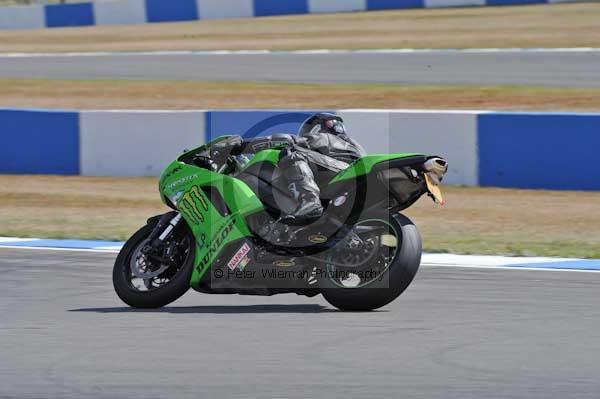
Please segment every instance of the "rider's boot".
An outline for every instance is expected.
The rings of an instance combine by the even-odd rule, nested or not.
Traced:
[[[288,188],[293,196],[297,201],[298,205],[295,210],[284,217],[289,221],[293,221],[294,224],[307,224],[321,217],[323,213],[323,208],[320,199],[320,190],[314,179],[314,175],[307,161],[302,154],[290,151],[286,159],[282,159],[283,163],[283,173],[288,182]]]
[[[323,208],[319,196],[314,191],[318,192],[318,187],[312,182],[313,187],[307,187],[311,184],[304,184],[308,182],[294,182],[289,185],[290,191],[297,194],[295,197],[298,202],[297,208],[287,216],[293,219],[294,222],[298,224],[306,224],[314,221],[320,218],[323,213]]]

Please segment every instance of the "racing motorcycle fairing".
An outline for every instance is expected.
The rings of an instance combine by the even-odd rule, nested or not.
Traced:
[[[346,226],[351,226],[363,212],[382,207],[400,210],[409,206],[428,190],[423,178],[423,165],[427,157],[420,154],[400,154],[372,155],[361,158],[338,173],[328,177],[328,183],[322,186],[322,197],[325,208],[324,216],[312,225],[293,228],[278,222],[278,217],[296,204],[290,197],[277,165],[279,158],[279,149],[267,149],[257,152],[252,159],[239,160],[235,157],[227,157],[226,161],[216,163],[212,158],[211,148],[216,144],[226,144],[228,140],[238,140],[237,136],[222,136],[198,148],[188,151],[167,167],[159,179],[159,189],[164,203],[180,212],[196,239],[196,253],[190,285],[197,290],[216,293],[244,292],[264,295],[290,291],[289,284],[283,292],[271,287],[269,292],[264,291],[268,285],[259,278],[243,279],[236,274],[247,270],[304,269],[308,266],[302,258],[309,259],[326,250],[338,240],[343,239]],[[298,281],[293,291],[310,290],[307,280]],[[210,273],[231,274],[231,279],[216,281]],[[237,284],[230,280],[239,280]]]

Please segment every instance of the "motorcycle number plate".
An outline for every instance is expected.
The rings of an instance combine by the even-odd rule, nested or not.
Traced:
[[[436,202],[442,205],[446,204],[445,203],[440,187],[437,185],[433,184],[431,180],[427,174],[424,175],[428,190],[433,196]]]

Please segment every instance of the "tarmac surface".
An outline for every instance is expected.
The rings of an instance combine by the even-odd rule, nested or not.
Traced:
[[[600,398],[600,273],[553,271],[491,270],[423,266],[412,286],[398,300],[379,311],[368,313],[345,313],[334,310],[321,297],[307,298],[290,295],[269,297],[211,296],[191,292],[170,306],[158,311],[139,311],[125,307],[113,292],[110,272],[116,254],[66,251],[0,249],[0,398],[253,398],[257,397],[308,398],[384,397],[389,398]]]
[[[365,52],[304,53],[288,52],[233,54],[183,52],[179,53],[137,53],[82,55],[0,55],[0,78],[120,79],[230,81],[280,81],[318,83],[373,83],[505,85],[600,87],[600,50],[577,50],[533,50],[463,51],[445,50],[394,52],[377,51]]]

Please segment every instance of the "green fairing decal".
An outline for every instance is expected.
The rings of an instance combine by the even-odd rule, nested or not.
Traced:
[[[203,213],[209,210],[206,198],[198,186],[194,185],[191,189],[181,196],[179,200],[178,207],[186,219],[194,220],[195,224],[204,223],[205,219]]]
[[[260,200],[243,181],[179,162],[174,162],[168,167],[160,178],[159,185],[163,199],[167,199],[176,202],[176,206],[189,226],[196,240],[196,253],[195,266],[191,280],[191,286],[197,286],[212,264],[226,245],[234,241],[251,235],[245,221],[247,215],[264,210],[264,206]],[[212,187],[216,188],[232,213],[224,216],[220,213],[203,191],[203,187]]]
[[[412,153],[401,153],[397,154],[392,154],[372,155],[366,156],[352,163],[348,168],[341,172],[332,179],[330,183],[335,183],[346,180],[358,178],[357,177],[369,174],[374,166],[379,163],[399,159],[400,159],[423,155],[422,154]]]
[[[238,213],[229,217],[221,219],[220,228],[213,228],[218,223],[206,223],[209,238],[206,243],[198,242],[195,262],[195,266],[190,283],[192,287],[198,286],[203,277],[220,254],[223,248],[230,243],[251,235],[251,234],[243,218]]]

